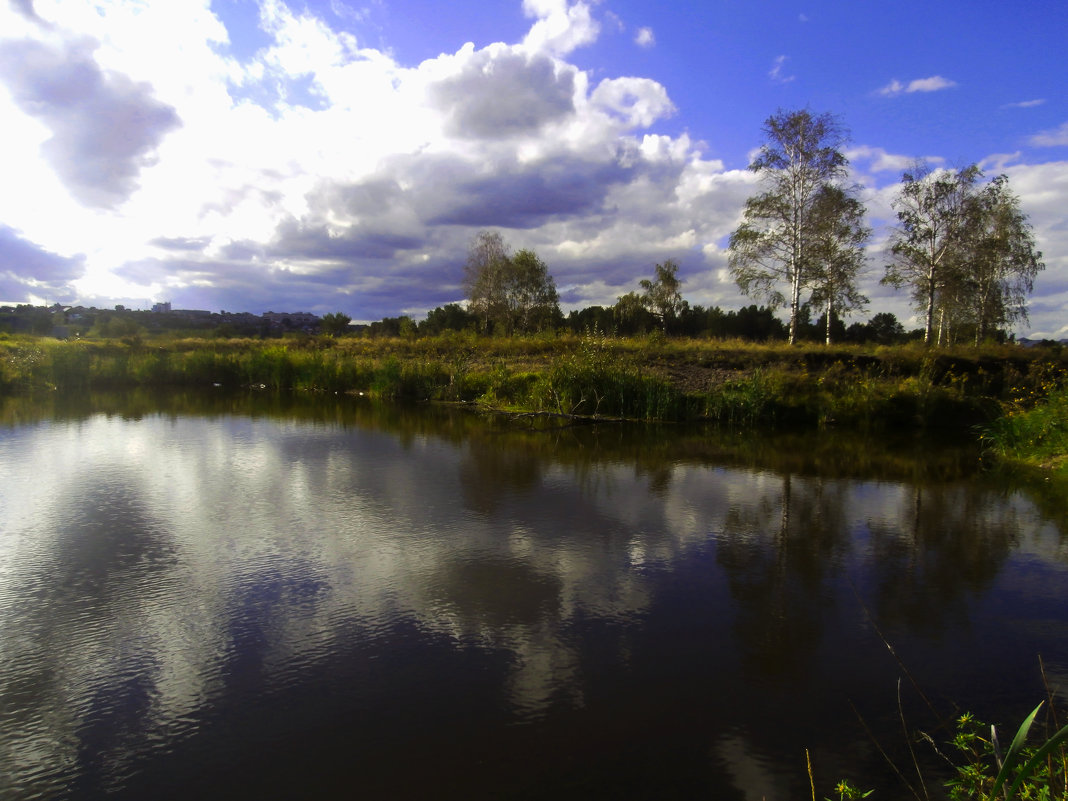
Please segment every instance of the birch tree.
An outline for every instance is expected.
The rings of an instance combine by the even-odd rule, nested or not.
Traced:
[[[798,315],[802,302],[802,293],[813,279],[813,209],[817,198],[824,187],[835,184],[845,177],[848,162],[841,150],[846,141],[845,131],[831,114],[814,115],[808,110],[780,111],[764,122],[766,140],[749,168],[761,176],[763,191],[747,200],[741,226],[731,235],[729,247],[729,270],[742,292],[764,298],[772,307],[788,306],[790,310],[789,343],[796,342]]]
[[[972,204],[967,225],[967,263],[962,281],[966,313],[974,328],[975,344],[979,344],[999,328],[1027,319],[1026,300],[1032,290],[1036,274],[1044,268],[1042,253],[1036,250],[1032,229],[1019,205],[1019,199],[1009,189],[1007,176],[1001,174],[988,183]]]
[[[813,287],[812,302],[823,307],[826,319],[825,343],[831,345],[833,317],[865,308],[869,299],[859,291],[857,281],[865,262],[865,245],[872,233],[871,228],[865,225],[865,206],[855,195],[837,186],[826,184],[818,194],[813,205],[812,246],[811,257],[813,261],[810,272]]]
[[[639,282],[643,292],[641,299],[642,304],[657,317],[664,332],[667,333],[670,324],[677,320],[686,305],[681,295],[680,289],[682,282],[677,275],[678,265],[674,260],[668,259],[662,264],[655,265],[655,276],[653,280],[643,279]]]
[[[493,330],[508,335],[513,333],[539,330],[548,326],[560,315],[557,289],[545,263],[532,250],[521,250],[513,255],[499,232],[481,231],[475,238],[470,248],[464,275],[464,286],[469,298],[469,311],[479,318],[485,331]]]
[[[882,282],[898,287],[910,286],[916,304],[924,313],[924,341],[929,344],[932,339],[936,309],[942,293],[948,296],[958,292],[967,246],[966,232],[968,219],[982,173],[976,164],[960,170],[932,170],[922,162],[903,174],[903,185],[892,205],[897,214],[898,224],[891,236],[891,259]]]

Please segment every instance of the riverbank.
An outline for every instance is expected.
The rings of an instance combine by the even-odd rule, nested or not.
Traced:
[[[361,393],[387,399],[450,402],[531,415],[666,421],[709,421],[731,426],[751,425],[958,428],[989,426],[1005,417],[1014,419],[1042,405],[1068,376],[1068,355],[1057,348],[1027,349],[1012,345],[937,350],[914,345],[888,347],[760,344],[738,341],[557,335],[503,339],[456,334],[427,338],[353,338],[307,337],[281,340],[217,339],[59,341],[43,338],[0,338],[0,393],[78,391],[129,386],[225,386],[277,391]]]
[[[984,430],[983,438],[988,448],[1002,463],[1010,463],[1042,471],[1049,471],[1068,481],[1068,386],[1061,380],[1058,384],[1051,381],[1044,391],[1037,392],[1030,402],[1013,404]]]

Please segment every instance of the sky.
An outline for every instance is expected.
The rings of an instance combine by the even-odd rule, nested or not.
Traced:
[[[747,167],[763,140],[762,123],[780,109],[834,114],[851,135],[845,151],[874,230],[861,287],[872,300],[861,320],[884,310],[918,326],[908,293],[880,285],[902,171],[918,159],[949,169],[978,162],[988,178],[1004,173],[1030,221],[1046,267],[1038,276],[1020,336],[1068,338],[1068,4],[1062,0],[847,3],[822,0],[705,0],[691,4],[617,0],[0,0],[0,302],[141,307],[168,300],[176,308],[236,311],[343,312],[362,322],[407,314],[418,320],[435,307],[463,300],[462,269],[471,241],[481,229],[497,230],[514,249],[532,248],[550,267],[564,310],[612,304],[667,259],[676,259],[688,302],[731,310],[760,300],[741,295],[727,272],[726,244],[759,180]]]

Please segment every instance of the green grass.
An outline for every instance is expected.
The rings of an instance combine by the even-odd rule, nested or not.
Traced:
[[[582,336],[552,333],[526,337],[480,337],[470,333],[452,333],[430,338],[290,337],[275,340],[154,337],[68,341],[0,335],[0,394],[140,387],[260,387],[274,391],[365,393],[387,399],[459,402],[516,411],[660,421],[707,420],[727,426],[778,425],[837,426],[865,428],[988,425],[1004,414],[1019,430],[991,426],[988,441],[1008,454],[1018,442],[1064,454],[1054,435],[1064,396],[1049,395],[1048,378],[1068,371],[1068,354],[1006,346],[933,350],[916,345],[880,347],[769,344],[650,336],[622,338],[593,333]],[[1016,402],[1023,396],[1047,398],[1048,410]]]
[[[1036,388],[1017,389],[1018,395],[1007,407],[1007,412],[983,429],[982,438],[988,452],[1003,462],[1012,462],[1055,471],[1058,475],[1068,478],[1068,374],[1063,371],[1046,374]]]

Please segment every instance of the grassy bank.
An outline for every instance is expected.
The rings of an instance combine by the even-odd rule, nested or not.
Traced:
[[[1009,419],[1022,418],[1024,399],[1045,400],[1068,371],[1068,357],[1055,350],[1026,350],[1011,345],[936,351],[918,346],[883,347],[762,344],[733,341],[557,335],[493,339],[457,333],[433,338],[389,339],[308,337],[288,340],[212,339],[61,341],[39,338],[0,338],[0,394],[107,389],[132,386],[165,387],[229,386],[283,391],[361,393],[388,399],[457,402],[513,412],[661,421],[708,420],[734,426],[761,424],[804,425],[958,427],[992,423],[1010,409]]]
[[[1063,374],[1048,377],[1038,389],[1022,393],[1006,406],[1005,413],[992,422],[983,432],[983,439],[987,449],[1003,463],[1022,465],[1043,470],[1051,470],[1062,479],[1068,480],[1068,385]]]

